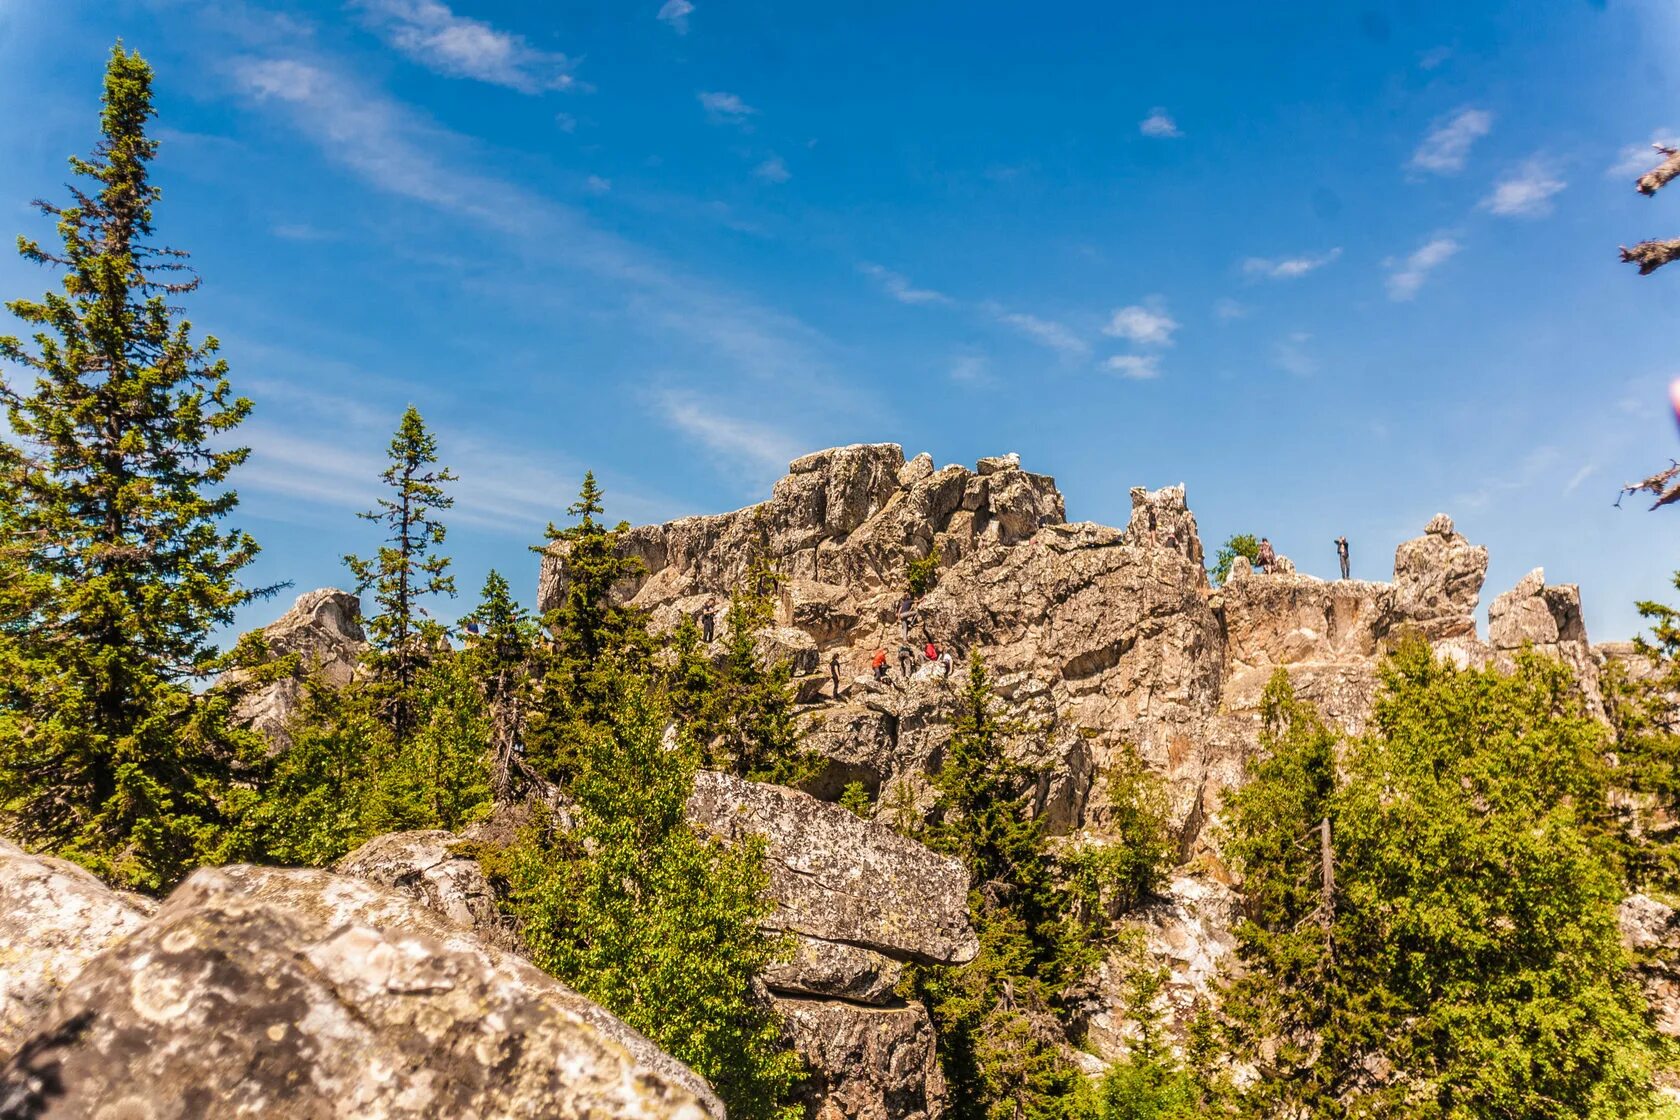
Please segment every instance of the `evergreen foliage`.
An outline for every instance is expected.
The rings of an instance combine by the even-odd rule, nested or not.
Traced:
[[[538,629],[522,606],[517,603],[505,578],[493,568],[488,574],[479,606],[463,620],[468,628],[468,647],[463,660],[469,673],[479,683],[490,727],[491,792],[496,802],[509,802],[532,777],[522,758],[523,733],[530,688],[531,662],[538,643]]]
[[[219,527],[238,501],[226,482],[249,451],[227,445],[251,404],[233,393],[214,337],[193,341],[190,324],[168,302],[198,287],[180,252],[153,244],[153,206],[162,194],[148,173],[158,144],[146,134],[153,111],[151,68],[118,43],[105,73],[100,141],[90,159],[71,158],[71,169],[87,186],[72,185],[70,205],[36,204],[57,221],[58,249],[19,238],[24,259],[63,270],[62,290],[5,305],[35,331],[30,342],[0,336],[0,358],[26,369],[34,383],[0,382],[7,422],[17,443],[0,449],[0,557],[7,579],[0,603],[0,808],[14,837],[72,858],[126,886],[161,890],[214,852],[231,805],[228,766],[251,742],[228,726],[226,698],[196,697],[188,686],[216,667],[213,632],[256,594],[238,579],[258,550],[248,534]]]
[[[668,750],[661,740],[668,715],[655,692],[633,676],[619,673],[599,681],[610,690],[608,723],[580,729],[567,794],[575,819],[570,830],[532,829],[512,848],[484,857],[488,870],[507,885],[510,906],[537,964],[615,1013],[708,1079],[736,1118],[797,1117],[791,1095],[800,1077],[799,1059],[782,1042],[773,1011],[753,994],[753,981],[776,958],[780,948],[759,930],[772,905],[762,895],[767,884],[761,842],[729,848],[697,836],[685,821],[683,807],[692,789],[695,761],[692,746]]]
[[[938,794],[923,840],[936,850],[959,856],[971,874],[970,916],[981,938],[977,959],[959,968],[917,969],[912,981],[926,1002],[939,1033],[940,1057],[951,1091],[951,1114],[957,1118],[1049,1120],[1082,1115],[1087,1105],[1084,1076],[1063,1052],[1063,1032],[1057,1015],[1059,997],[1095,963],[1102,951],[1101,929],[1079,919],[1045,844],[1041,823],[1031,816],[1032,773],[1009,755],[1008,744],[1023,730],[999,716],[986,664],[977,652],[970,659],[943,766],[933,779]]]
[[[377,509],[357,515],[382,526],[388,535],[372,557],[344,556],[344,560],[356,580],[357,594],[371,593],[377,610],[365,619],[370,645],[368,659],[381,716],[399,747],[405,742],[416,721],[418,674],[445,638],[444,628],[430,617],[422,602],[430,596],[456,594],[450,558],[434,551],[445,542],[446,528],[435,516],[454,504],[444,486],[458,479],[447,467],[437,468],[437,443],[412,404],[405,411],[387,452],[390,464],[381,476],[391,495],[378,499]]]
[[[937,583],[943,558],[940,548],[935,544],[926,557],[909,560],[906,565],[905,583],[907,592],[914,597],[919,598],[932,590]]]
[[[604,725],[610,720],[613,686],[622,672],[637,672],[644,667],[653,647],[643,612],[617,601],[613,589],[643,572],[641,561],[620,554],[619,541],[628,527],[625,523],[609,528],[604,521],[604,493],[590,471],[583,480],[578,500],[566,511],[577,523],[565,529],[547,526],[547,550],[563,563],[565,588],[559,604],[544,615],[543,624],[548,633],[539,668],[541,681],[532,707],[527,736],[530,761],[547,780],[563,781],[575,765],[571,749],[587,727]]]
[[[1259,555],[1259,538],[1252,534],[1234,534],[1217,550],[1213,566],[1209,570],[1210,581],[1216,586],[1221,585],[1228,579],[1231,568],[1236,558],[1240,556],[1248,560],[1250,564],[1256,563]]]
[[[1605,815],[1605,731],[1587,715],[1563,665],[1525,654],[1512,674],[1454,669],[1415,644],[1390,659],[1368,733],[1348,748],[1338,780],[1333,737],[1279,678],[1268,691],[1266,757],[1234,801],[1231,852],[1242,862],[1247,919],[1238,934],[1247,974],[1233,985],[1224,1008],[1243,1053],[1264,1059],[1266,1075],[1243,1101],[1249,1115],[1587,1118],[1638,1115],[1649,1109],[1652,1042],[1619,940],[1615,910],[1623,890]],[[1337,889],[1326,908],[1312,824],[1330,820]]]

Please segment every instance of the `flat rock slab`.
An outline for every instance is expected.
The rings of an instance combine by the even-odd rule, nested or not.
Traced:
[[[978,939],[967,918],[968,873],[958,860],[940,855],[884,826],[800,792],[704,770],[698,774],[687,807],[688,818],[698,827],[729,842],[755,834],[766,837],[770,892],[778,907],[771,920],[775,927],[827,941],[850,943],[897,958],[936,963],[965,963],[978,953]]]
[[[412,900],[371,884],[316,871],[240,867],[196,873],[176,891],[147,925],[86,965],[0,1075],[0,1114],[59,1118],[352,1117],[381,1120],[545,1117],[660,1120],[723,1120],[723,1109],[701,1079],[606,1012],[524,962],[488,947]]]

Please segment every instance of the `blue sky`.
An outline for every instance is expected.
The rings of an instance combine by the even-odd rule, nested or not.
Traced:
[[[103,56],[119,34],[157,67],[163,239],[192,251],[205,282],[189,312],[223,343],[239,388],[256,401],[240,518],[265,547],[254,579],[342,585],[340,554],[375,543],[353,513],[373,500],[383,449],[404,403],[418,404],[462,479],[450,534],[466,605],[492,565],[531,597],[536,560],[524,549],[568,503],[586,466],[605,481],[612,515],[638,521],[733,508],[764,496],[790,456],[833,444],[883,439],[952,463],[1010,450],[1060,481],[1071,517],[1124,524],[1130,486],[1185,483],[1208,545],[1238,530],[1267,534],[1306,571],[1332,574],[1336,534],[1352,540],[1356,575],[1387,578],[1395,545],[1441,509],[1493,553],[1485,601],[1540,564],[1552,582],[1580,582],[1594,639],[1632,636],[1635,599],[1662,595],[1680,558],[1680,515],[1611,508],[1617,487],[1680,454],[1663,387],[1679,372],[1680,270],[1640,278],[1616,261],[1616,245],[1680,232],[1680,198],[1640,199],[1630,188],[1651,139],[1680,134],[1680,13],[1658,2],[1060,4],[595,0],[537,5],[493,0],[97,0],[0,0],[0,229],[45,234],[28,200],[62,196],[66,156],[91,147]],[[0,295],[38,295],[50,276],[10,257],[0,262]]]

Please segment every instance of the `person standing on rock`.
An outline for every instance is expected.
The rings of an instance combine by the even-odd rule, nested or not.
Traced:
[[[1350,555],[1349,544],[1345,536],[1339,536],[1335,542],[1340,568],[1340,578],[1345,580],[1350,578]]]
[[[1273,547],[1267,538],[1261,538],[1256,557],[1256,567],[1265,574],[1272,574],[1276,563],[1276,556]]]
[[[953,669],[953,659],[949,649],[941,652],[939,656],[938,661],[943,670],[944,679],[948,681],[950,679]]]
[[[901,641],[907,641],[909,636],[909,630],[914,614],[914,599],[907,591],[898,604],[896,610],[896,614],[901,632]]]
[[[718,606],[718,602],[715,596],[709,596],[701,609],[699,618],[704,642],[708,644],[712,643],[714,634],[715,622]]]
[[[871,660],[871,668],[876,681],[884,680],[887,674],[887,655],[884,648],[877,648]]]
[[[898,660],[904,677],[907,681],[913,674],[915,667],[915,652],[908,644],[904,644],[899,647],[898,654]]]
[[[829,667],[833,688],[833,697],[836,702],[840,700],[840,661],[838,653],[833,652],[830,659]]]

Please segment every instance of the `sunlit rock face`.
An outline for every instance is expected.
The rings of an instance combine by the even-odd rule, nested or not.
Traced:
[[[1008,713],[1032,730],[1015,747],[1038,775],[1034,806],[1051,834],[1101,836],[1112,817],[1105,777],[1120,751],[1133,749],[1166,780],[1186,873],[1175,876],[1172,894],[1144,915],[1156,956],[1172,970],[1173,1021],[1206,990],[1212,964],[1229,949],[1230,874],[1221,860],[1217,827],[1222,807],[1258,748],[1260,701],[1266,683],[1279,671],[1336,726],[1352,735],[1363,731],[1378,691],[1380,660],[1402,641],[1420,640],[1461,666],[1506,665],[1525,647],[1574,667],[1591,709],[1599,712],[1598,666],[1614,653],[1589,646],[1574,587],[1548,587],[1538,572],[1492,603],[1487,638],[1476,627],[1489,556],[1440,513],[1397,548],[1391,581],[1327,581],[1299,573],[1285,556],[1266,574],[1239,561],[1223,587],[1210,587],[1202,539],[1183,487],[1134,488],[1126,527],[1070,522],[1053,479],[1024,469],[1017,455],[989,456],[970,470],[876,443],[818,452],[795,461],[766,502],[746,509],[631,529],[623,546],[647,571],[617,591],[666,628],[731,594],[755,551],[772,558],[780,574],[775,625],[757,638],[763,652],[781,651],[804,672],[797,690],[808,729],[804,744],[824,761],[805,791],[832,802],[853,782],[872,796],[876,819],[901,822],[926,814],[971,652],[982,654]],[[841,963],[807,948],[796,970],[810,975],[808,995],[880,989],[880,963],[861,956]],[[898,619],[908,565],[939,549],[938,581],[916,601],[907,626]],[[1127,1029],[1111,1007],[1088,1043],[1101,1054],[1123,1053]],[[565,554],[553,549],[544,559],[540,595],[549,604],[565,587]],[[953,656],[952,672],[924,657],[928,642]],[[886,652],[890,672],[878,681],[868,667],[877,650]],[[909,674],[900,671],[900,646],[910,649]]]

